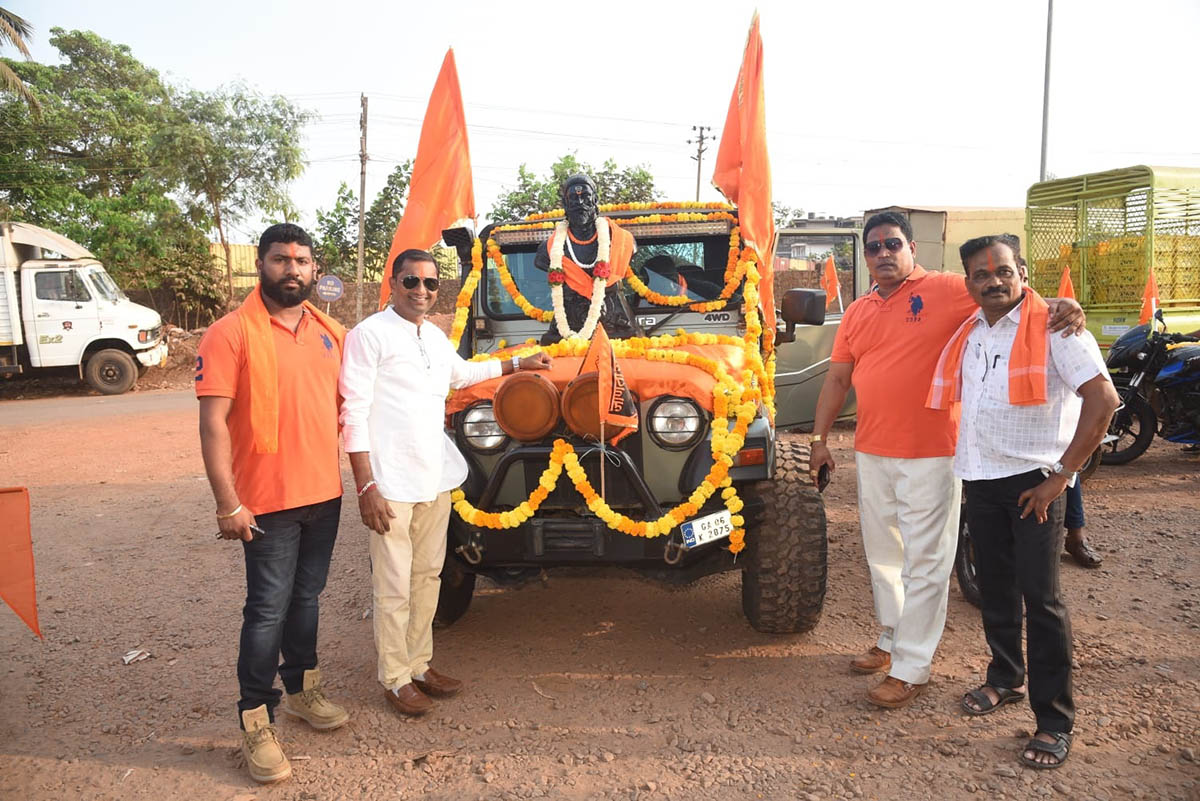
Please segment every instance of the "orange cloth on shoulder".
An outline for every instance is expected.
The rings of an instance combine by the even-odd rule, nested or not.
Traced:
[[[612,221],[608,220],[610,231],[610,256],[609,260],[610,272],[605,286],[612,286],[627,275],[634,247],[634,237]],[[564,253],[563,260],[563,268],[568,286],[583,297],[590,298],[594,279]],[[547,253],[551,252],[553,246],[554,234],[552,233],[546,244]]]
[[[249,294],[236,312],[247,346],[247,362],[251,395],[250,409],[254,440],[254,450],[258,453],[275,453],[278,449],[278,427],[279,407],[277,362],[269,312],[261,299],[261,283]],[[345,328],[335,319],[318,310],[312,303],[305,301],[302,306],[336,339],[339,354],[343,349]]]
[[[642,359],[619,358],[620,368],[629,387],[640,401],[663,395],[689,396],[711,413],[713,407],[713,391],[716,381],[714,377],[702,369],[688,365]],[[728,345],[689,345],[676,348],[719,361],[735,379],[741,378],[744,367],[744,351],[740,347]],[[501,377],[485,381],[453,392],[447,403],[446,412],[451,415],[478,401],[493,398],[499,383],[505,379]],[[561,392],[578,374],[584,357],[554,357],[551,370],[540,372],[552,381]],[[512,352],[511,348],[497,353],[501,356]]]
[[[1028,406],[1044,404],[1048,401],[1047,386],[1048,337],[1049,307],[1042,297],[1027,286],[1020,308],[1021,313],[1017,332],[1009,356],[1009,403],[1015,406]],[[976,324],[987,324],[977,313],[971,315],[958,329],[944,348],[936,366],[926,403],[928,409],[946,409],[961,399],[962,362],[969,336]]]

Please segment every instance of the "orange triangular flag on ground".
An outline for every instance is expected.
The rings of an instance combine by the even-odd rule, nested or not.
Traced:
[[[769,163],[767,151],[762,66],[762,44],[759,28],[759,18],[756,12],[752,20],[738,77],[734,88],[717,155],[712,183],[737,208],[742,236],[758,255],[761,282],[759,288],[764,331],[770,344],[775,328],[775,308],[773,288],[773,252],[775,233]]]
[[[610,340],[602,324],[597,324],[581,367],[581,372],[594,369],[599,373],[599,403],[598,408],[600,420],[604,423],[624,427],[627,434],[637,430],[638,418],[632,395],[624,379],[612,348]]]
[[[452,48],[447,53],[433,90],[424,119],[404,213],[399,221],[383,271],[379,309],[385,308],[390,292],[389,282],[393,261],[404,249],[415,248],[427,250],[441,239],[441,232],[456,220],[475,217],[469,149],[463,106],[454,57]]]
[[[823,273],[820,282],[820,286],[827,294],[827,309],[832,308],[836,300],[839,311],[843,310],[839,283],[834,259],[832,254],[825,260]]]
[[[1144,324],[1150,321],[1160,306],[1157,284],[1153,266],[1151,266],[1149,272],[1147,282],[1143,293],[1139,324]]]
[[[1069,264],[1063,266],[1063,268],[1057,293],[1057,298],[1063,298],[1076,299]]]
[[[38,637],[42,637],[37,616],[34,566],[31,533],[30,502],[27,488],[0,488],[0,596]]]

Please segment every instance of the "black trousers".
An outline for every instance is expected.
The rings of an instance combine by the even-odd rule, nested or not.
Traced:
[[[1061,496],[1050,505],[1046,522],[1038,524],[1033,513],[1021,520],[1018,496],[1045,480],[1041,470],[998,479],[963,482],[966,512],[982,597],[982,622],[992,657],[987,674],[987,684],[999,688],[1015,688],[1024,684],[1026,671],[1021,642],[1023,600],[1027,633],[1028,657],[1028,697],[1040,731],[1070,733],[1076,712],[1072,696],[1072,644],[1070,624],[1059,581],[1059,561],[1063,546],[1065,497]]]

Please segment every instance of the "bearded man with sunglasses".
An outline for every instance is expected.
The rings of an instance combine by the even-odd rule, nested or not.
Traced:
[[[961,323],[978,309],[960,275],[926,271],[915,261],[916,249],[908,219],[888,211],[871,217],[863,228],[864,251],[874,286],[846,309],[835,340],[830,365],[815,411],[810,466],[814,484],[822,467],[836,468],[825,439],[852,386],[857,398],[855,449],[860,526],[871,576],[876,615],[882,630],[876,645],[850,662],[851,670],[862,674],[885,673],[886,679],[867,693],[868,701],[889,709],[911,704],[928,682],[932,660],[944,628],[949,582],[957,541],[961,486],[953,471],[958,409],[933,410],[924,406],[939,354]],[[1074,300],[1051,301],[1050,329],[1069,335],[1083,330],[1085,315]]]
[[[467,462],[444,432],[445,400],[450,388],[460,388],[521,369],[548,369],[551,361],[546,354],[473,363],[460,358],[441,329],[425,320],[436,300],[439,283],[434,257],[426,251],[411,249],[398,254],[389,280],[393,305],[363,320],[347,335],[340,382],[344,444],[353,468],[362,523],[373,532],[369,543],[372,566],[374,638],[377,651],[377,675],[389,704],[402,715],[419,716],[433,708],[432,698],[449,697],[460,692],[463,683],[431,668],[433,618],[437,607],[451,505],[449,493],[467,477]]]

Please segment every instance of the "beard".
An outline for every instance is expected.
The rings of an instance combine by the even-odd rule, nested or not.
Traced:
[[[285,278],[275,282],[271,282],[260,276],[260,281],[263,293],[284,308],[296,307],[311,297],[315,284],[314,280],[306,283],[302,279]],[[299,284],[298,288],[284,287],[284,283],[294,280]]]

